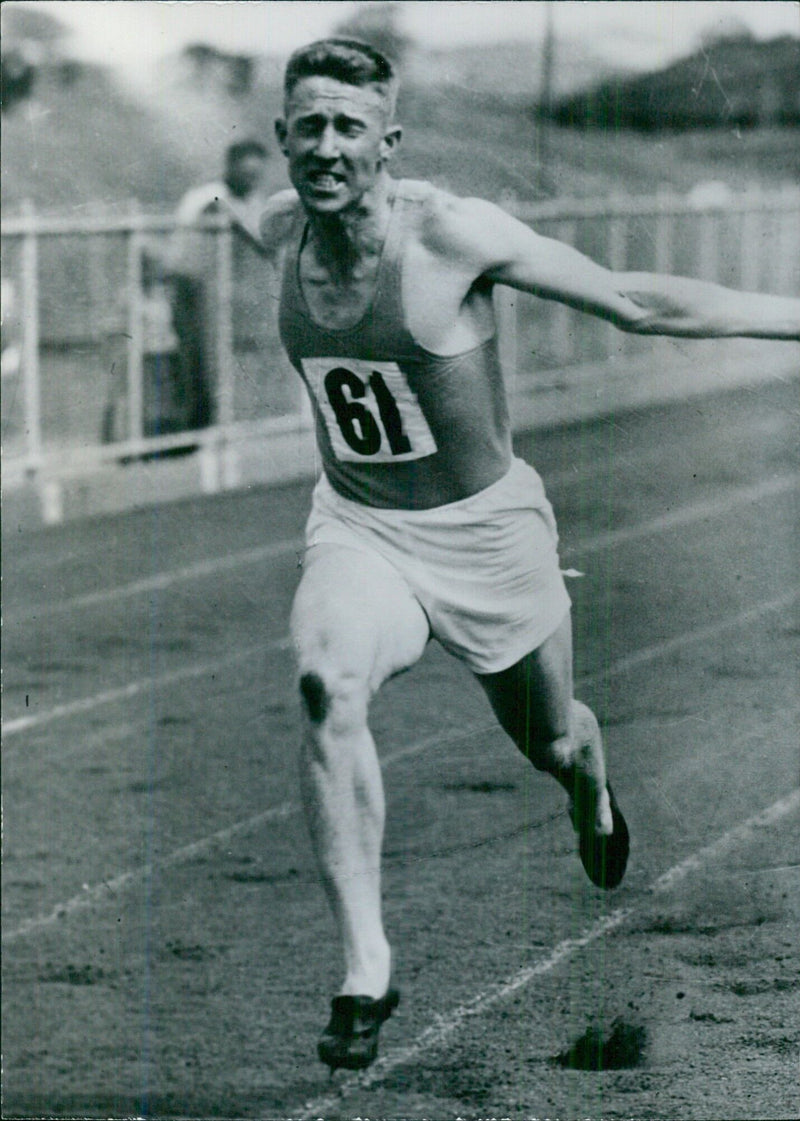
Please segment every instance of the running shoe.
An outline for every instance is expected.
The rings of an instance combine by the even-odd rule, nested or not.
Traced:
[[[357,1070],[366,1069],[377,1058],[379,1029],[399,1003],[399,992],[391,987],[381,999],[375,999],[365,996],[339,995],[331,1000],[331,1018],[318,1043],[318,1053],[320,1060],[331,1068],[331,1073],[338,1068]]]
[[[590,812],[583,813],[581,822],[576,822],[575,799],[570,803],[570,815],[579,837],[579,854],[587,875],[594,884],[604,890],[610,890],[620,885],[626,870],[630,845],[629,831],[624,817],[619,807],[610,784],[607,785],[614,831],[609,835],[596,834],[594,806]]]

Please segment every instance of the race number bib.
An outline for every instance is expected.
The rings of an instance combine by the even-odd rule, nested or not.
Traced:
[[[437,446],[416,396],[403,372],[396,362],[374,362],[351,358],[322,357],[301,359],[305,376],[325,419],[332,445],[337,458],[344,461],[381,463],[413,460],[435,453]]]

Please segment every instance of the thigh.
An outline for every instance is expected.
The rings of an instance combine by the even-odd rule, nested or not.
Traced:
[[[569,734],[573,694],[571,617],[568,612],[558,628],[536,649],[507,669],[495,674],[477,675],[502,726],[522,749],[533,742],[550,743]]]
[[[329,670],[362,681],[373,691],[390,676],[414,664],[423,652],[430,636],[427,616],[401,575],[379,554],[336,544],[314,545],[306,554],[303,575],[292,607],[291,630],[301,673],[312,671],[325,677]]]

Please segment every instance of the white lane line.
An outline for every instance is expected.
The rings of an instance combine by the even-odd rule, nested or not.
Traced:
[[[150,676],[130,682],[126,685],[104,691],[97,694],[61,704],[45,711],[12,719],[2,724],[2,733],[4,738],[63,719],[86,713],[103,706],[134,698],[147,691],[207,676],[211,676],[218,671],[254,657],[275,651],[291,649],[291,642],[288,636],[270,643],[260,644],[242,649],[224,658],[181,668],[159,676]]]
[[[132,682],[125,686],[56,706],[51,709],[10,720],[2,724],[3,737],[7,737],[66,718],[92,711],[96,708],[140,695],[145,691],[213,674],[218,670],[245,660],[257,654],[291,649],[291,640],[286,636],[274,642],[246,649],[221,660],[183,668],[160,677],[149,677]],[[613,674],[626,672],[683,648],[721,635],[744,624],[756,621],[765,615],[787,608],[800,597],[800,587],[796,587],[783,595],[757,604],[738,613],[642,649],[619,659],[609,667],[581,677],[581,683],[587,684]]]
[[[796,586],[780,596],[761,602],[734,615],[707,624],[685,633],[641,649],[618,659],[607,670],[599,670],[581,681],[602,680],[605,676],[622,674],[687,647],[721,636],[729,631],[759,620],[767,615],[786,610],[800,598],[800,586]]]
[[[568,553],[581,555],[606,549],[644,537],[668,531],[729,513],[741,505],[753,504],[797,489],[800,484],[800,474],[793,473],[779,476],[749,487],[739,488],[715,498],[691,504],[630,527],[599,534],[569,548]]]
[[[115,587],[87,593],[55,603],[40,605],[33,611],[6,612],[6,624],[25,618],[37,620],[84,608],[100,606],[125,599],[167,590],[177,584],[214,575],[271,559],[302,554],[304,546],[302,539],[296,538],[211,558]],[[751,486],[736,488],[714,499],[693,503],[632,527],[598,534],[568,548],[569,555],[591,553],[649,535],[670,530],[726,514],[737,507],[780,495],[800,486],[800,474],[794,473],[779,476]]]
[[[123,599],[165,590],[177,584],[214,575],[259,562],[294,554],[302,554],[304,544],[301,538],[278,541],[272,544],[233,552],[224,556],[211,558],[115,587],[98,590],[53,603],[36,606],[33,610],[19,611],[6,617],[6,621],[24,618],[39,619],[82,608],[100,606]]]
[[[160,860],[123,873],[90,888],[65,903],[57,905],[49,914],[25,920],[18,927],[3,931],[3,943],[51,925],[67,915],[108,898],[108,894],[145,880],[154,870],[178,865],[191,859],[217,844],[222,844],[236,836],[245,835],[270,821],[285,818],[301,811],[296,802],[286,802],[191,843]],[[580,683],[586,686],[652,662],[663,656],[720,634],[771,612],[785,608],[791,601],[800,597],[800,587],[785,596],[762,603],[733,617],[664,642],[640,650],[620,659],[605,669],[581,676]],[[499,731],[499,725],[493,720],[472,725],[454,732],[438,732],[388,753],[381,761],[384,767],[434,747],[463,741],[476,735],[489,735]]]
[[[289,818],[300,812],[302,807],[297,803],[288,800],[267,810],[203,837],[174,851],[165,857],[119,874],[90,887],[86,886],[81,893],[62,903],[58,904],[48,913],[23,920],[18,926],[3,930],[2,935],[3,944],[48,927],[77,912],[111,900],[120,892],[146,880],[156,871],[185,864],[213,847],[227,844],[235,838],[255,831],[262,825]],[[435,746],[465,741],[475,735],[500,730],[496,722],[489,724],[481,723],[449,734],[435,733],[386,755],[381,761],[384,767]]]
[[[412,1044],[386,1053],[365,1073],[347,1076],[338,1084],[336,1091],[306,1103],[288,1115],[301,1121],[322,1118],[342,1104],[343,1097],[352,1091],[370,1089],[393,1071],[448,1041],[467,1019],[483,1014],[539,977],[551,972],[563,961],[572,957],[579,951],[619,927],[638,911],[644,909],[641,905],[613,910],[591,925],[580,937],[563,940],[543,959],[522,969],[506,980],[487,987],[470,1000],[435,1018],[434,1023],[420,1034]],[[665,891],[737,843],[748,840],[757,829],[776,823],[800,807],[800,790],[795,790],[683,860],[656,879],[649,889],[650,894]]]
[[[176,866],[191,860],[216,844],[223,844],[230,841],[235,837],[268,822],[281,820],[294,815],[300,808],[293,803],[286,802],[251,818],[224,829],[175,851],[162,860],[121,873],[90,887],[85,887],[83,892],[58,905],[49,913],[24,920],[18,926],[2,932],[2,943],[12,942],[35,931],[49,927],[75,913],[113,899],[120,892],[146,880],[154,871]]]
[[[749,839],[757,829],[766,828],[800,807],[800,789],[795,789],[789,794],[727,832],[704,848],[689,856],[656,879],[650,889],[653,894],[660,894],[669,890],[688,875],[701,867],[703,863],[721,856],[741,841]]]

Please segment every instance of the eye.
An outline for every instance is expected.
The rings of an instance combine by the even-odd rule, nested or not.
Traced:
[[[341,134],[348,137],[354,137],[363,134],[366,130],[366,125],[362,122],[358,120],[347,118],[340,118],[336,123],[337,131]]]
[[[294,131],[297,136],[302,137],[309,137],[317,135],[320,131],[322,126],[320,120],[312,117],[299,120],[294,123]]]

